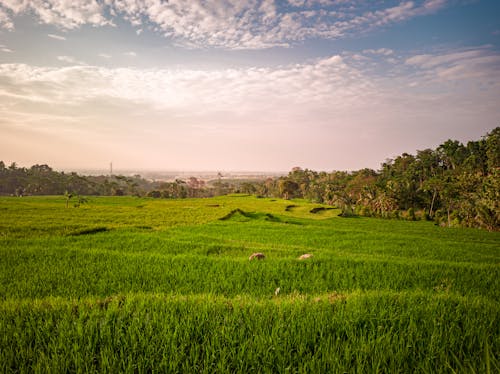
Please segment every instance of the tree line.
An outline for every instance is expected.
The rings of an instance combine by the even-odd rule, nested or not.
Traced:
[[[119,175],[84,176],[74,172],[68,173],[56,171],[46,164],[37,164],[28,168],[19,166],[14,162],[8,166],[0,160],[0,195],[9,196],[53,195],[78,196],[131,196],[161,198],[183,198],[210,197],[239,191],[240,185],[244,183],[252,183],[252,181],[224,180],[220,178],[206,182],[195,177],[190,177],[185,180],[179,179],[169,182],[148,180],[138,175],[129,176]]]
[[[455,140],[448,140],[435,149],[428,149],[417,151],[416,155],[405,153],[383,163],[379,171],[364,169],[352,172],[337,171],[330,173],[312,171],[307,169],[295,168],[285,177],[279,179],[272,189],[272,194],[285,198],[304,198],[308,200],[339,206],[344,216],[357,215],[389,218],[420,219],[433,220],[442,225],[451,226],[481,227],[491,230],[498,230],[500,223],[500,127],[497,127],[478,141],[470,141],[465,145]],[[271,186],[261,186],[261,190],[264,191]]]
[[[30,168],[20,168],[14,163],[8,167],[0,160],[0,194],[21,196],[28,195],[129,195],[165,198],[207,197],[232,193],[253,194],[262,197],[277,197],[286,199],[301,198],[313,202],[329,204],[341,208],[343,217],[355,215],[414,220],[421,219],[432,220],[441,225],[452,226],[481,227],[490,230],[500,230],[500,126],[476,141],[470,141],[465,144],[455,140],[448,140],[435,149],[418,150],[415,155],[404,153],[393,159],[386,160],[378,171],[366,168],[356,171],[319,172],[295,167],[285,176],[263,180],[229,180],[221,178],[206,182],[193,177],[186,180],[177,179],[171,182],[149,181],[137,175],[131,177],[121,176],[84,176],[73,173],[58,172],[46,165],[35,165]]]

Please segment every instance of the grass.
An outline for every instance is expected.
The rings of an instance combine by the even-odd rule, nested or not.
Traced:
[[[0,198],[0,371],[9,372],[355,372],[500,372],[499,290],[500,268],[499,234],[477,230],[439,228],[426,221],[410,222],[367,218],[347,219],[336,217],[340,211],[301,201],[258,199],[247,195],[206,199],[164,200],[132,198],[94,198],[79,208],[65,208],[64,197]],[[266,260],[249,262],[248,256],[254,252],[264,252]],[[306,252],[315,256],[303,262],[297,259]]]

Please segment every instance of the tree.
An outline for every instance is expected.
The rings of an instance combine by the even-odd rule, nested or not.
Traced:
[[[500,169],[497,168],[490,174],[486,177],[482,185],[478,194],[476,203],[477,211],[476,220],[480,226],[492,231],[498,229],[500,225]]]
[[[487,163],[488,173],[492,173],[500,167],[500,127],[496,127],[496,128],[486,135],[486,149]]]
[[[72,198],[73,198],[73,194],[72,194],[67,191],[65,191],[64,195],[66,199],[66,208],[70,207],[69,206],[69,203]]]
[[[289,199],[295,197],[300,190],[300,189],[299,185],[295,182],[286,178],[279,180],[279,189],[281,197],[285,199]]]
[[[436,200],[444,187],[444,185],[439,177],[435,176],[424,181],[422,185],[422,191],[431,193],[431,197],[428,208],[429,216],[431,218],[433,217]]]
[[[254,194],[257,192],[257,188],[254,183],[245,182],[241,184],[240,189],[242,193],[253,194]]]
[[[155,198],[159,198],[162,197],[162,193],[161,192],[157,190],[153,190],[153,191],[148,192],[146,196],[149,197]]]
[[[456,169],[465,159],[467,154],[465,146],[458,141],[448,140],[446,142],[440,145],[437,149],[441,160],[445,169]]]
[[[458,199],[460,195],[460,187],[452,171],[450,170],[446,170],[440,183],[439,192],[440,198],[446,210],[447,216],[447,222],[448,226],[451,226],[451,213],[458,204]]]

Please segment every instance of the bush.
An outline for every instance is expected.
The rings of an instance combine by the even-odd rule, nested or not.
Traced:
[[[389,212],[387,213],[387,217],[385,218],[389,218],[400,219],[401,217],[401,215],[399,210],[395,210],[391,212]]]
[[[406,213],[406,218],[411,221],[416,221],[416,217],[414,208],[412,207],[408,209]]]
[[[154,191],[151,191],[147,193],[147,197],[158,198],[162,197],[161,196],[161,192],[157,190],[152,190]]]
[[[426,210],[422,210],[420,213],[420,215],[421,219],[426,221],[430,221],[432,220],[429,214]]]
[[[370,208],[366,206],[362,206],[359,210],[359,215],[366,217],[371,217],[372,215]]]

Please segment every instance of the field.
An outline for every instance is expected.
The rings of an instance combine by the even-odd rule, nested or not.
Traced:
[[[417,372],[500,372],[500,234],[471,229],[441,228],[425,221],[412,222],[366,218],[339,218],[337,210],[310,203],[243,196],[228,196],[208,199],[164,200],[127,197],[93,198],[79,207],[66,206],[65,197],[0,198],[0,372],[206,372],[308,372],[404,373]],[[263,252],[267,257],[259,262],[247,260],[253,252]],[[297,257],[308,252],[314,257],[301,261]]]

